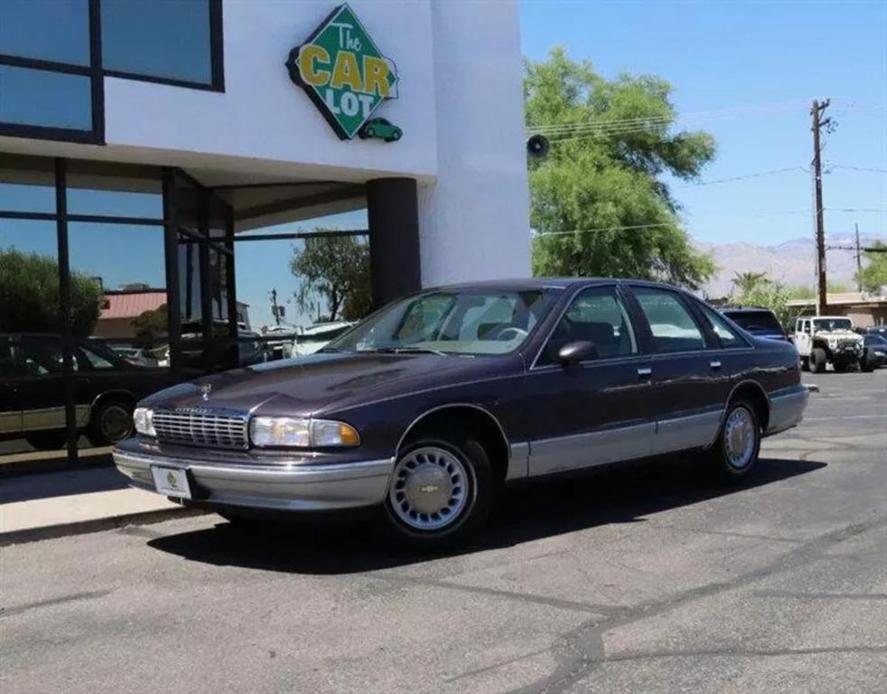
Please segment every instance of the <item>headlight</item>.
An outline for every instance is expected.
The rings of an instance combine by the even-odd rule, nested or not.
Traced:
[[[133,417],[134,425],[137,432],[142,435],[152,437],[156,437],[156,432],[153,423],[153,410],[149,408],[138,407],[134,409]]]
[[[361,440],[356,430],[348,424],[335,421],[280,417],[253,417],[250,422],[250,435],[253,445],[260,447],[280,447],[313,448],[352,446],[358,446]]]

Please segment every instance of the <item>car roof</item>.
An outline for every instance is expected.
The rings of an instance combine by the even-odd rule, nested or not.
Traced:
[[[764,312],[773,314],[772,310],[765,307],[754,307],[750,306],[736,307],[731,307],[727,306],[719,309],[722,313],[757,313]]]
[[[515,291],[539,289],[567,289],[572,287],[608,283],[626,283],[654,287],[658,287],[686,291],[679,287],[661,282],[628,278],[584,277],[535,277],[476,281],[435,286],[423,289],[422,293],[426,292],[459,289],[482,289],[496,291]]]

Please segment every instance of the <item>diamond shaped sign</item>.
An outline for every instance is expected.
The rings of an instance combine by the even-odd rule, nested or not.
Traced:
[[[292,81],[303,88],[341,139],[351,139],[356,135],[363,137],[381,137],[387,141],[399,139],[401,130],[383,119],[374,119],[372,124],[367,123],[375,111],[385,100],[397,97],[398,76],[393,62],[384,57],[353,11],[346,3],[337,7],[311,35],[305,43],[292,49],[286,64]]]

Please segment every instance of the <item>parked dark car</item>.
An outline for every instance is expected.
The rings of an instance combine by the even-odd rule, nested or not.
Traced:
[[[863,336],[865,353],[862,361],[866,370],[871,370],[883,366],[887,366],[887,339],[879,334],[872,333],[868,333]]]
[[[729,307],[721,309],[721,313],[729,318],[749,333],[757,337],[780,340],[789,341],[787,334],[774,313],[770,309],[755,307]]]
[[[65,391],[63,383],[63,362],[61,340],[58,336],[30,334],[0,334],[0,438],[24,438],[36,448],[60,448],[66,440]],[[132,412],[136,401],[171,384],[168,369],[139,367],[130,363],[102,342],[94,339],[83,339],[76,342],[73,356],[75,409],[78,430],[85,432],[95,445],[104,445],[132,436]]]
[[[117,465],[133,485],[214,510],[234,521],[248,519],[259,509],[306,511],[380,505],[399,536],[427,546],[459,541],[482,525],[502,483],[679,451],[700,451],[725,478],[744,478],[756,465],[761,438],[798,424],[809,396],[801,382],[797,353],[791,344],[752,337],[695,297],[672,287],[641,281],[539,279],[482,283],[431,289],[393,303],[356,325],[315,355],[227,372],[175,387],[145,399],[134,412],[138,437],[120,443],[113,453]]]

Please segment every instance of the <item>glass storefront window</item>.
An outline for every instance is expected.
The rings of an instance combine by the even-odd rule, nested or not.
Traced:
[[[0,155],[0,211],[48,213],[55,213],[56,207],[54,171],[50,160],[10,155]]]
[[[57,254],[57,223],[53,221],[0,219],[0,372],[4,373],[0,381],[0,455],[49,448],[62,448],[66,438],[66,418],[61,355],[60,287]],[[72,291],[90,294],[90,286],[78,286]]]
[[[90,62],[89,29],[89,0],[3,0],[0,4],[0,54],[84,66],[88,66]]]
[[[66,194],[67,198],[67,212],[71,215],[93,215],[155,219],[160,220],[163,216],[162,184],[159,171],[96,162],[71,164],[68,169]]]
[[[104,0],[101,4],[102,46],[105,69],[135,75],[175,80],[210,85],[212,81],[211,31],[210,22],[210,0],[154,0],[147,2],[140,0]]]
[[[88,76],[4,65],[0,66],[0,122],[26,126],[35,126],[87,131],[92,129],[92,107],[91,80]]]

